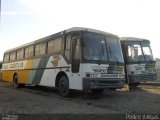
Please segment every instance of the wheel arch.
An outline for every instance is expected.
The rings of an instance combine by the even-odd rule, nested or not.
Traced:
[[[14,83],[14,77],[17,75],[18,76],[17,72],[14,72],[12,80]]]
[[[68,85],[69,83],[68,75],[63,71],[60,71],[57,75],[55,81],[55,87],[58,88],[59,84],[59,80],[61,76],[66,76],[68,81]]]

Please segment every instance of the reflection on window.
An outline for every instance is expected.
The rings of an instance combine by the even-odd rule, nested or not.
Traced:
[[[70,61],[70,51],[71,39],[71,35],[68,35],[66,39],[66,43],[65,54],[66,58],[67,56],[68,61]]]
[[[10,54],[10,61],[14,61],[16,58],[16,52],[15,51],[11,53]]]
[[[4,57],[4,62],[9,62],[9,54],[5,54]]]
[[[73,49],[73,56],[75,60],[79,60],[80,58],[80,40],[76,37],[71,39],[73,39],[73,46],[74,44]]]
[[[99,34],[91,33],[84,33],[82,34],[83,46],[82,44],[83,50],[82,48],[83,52],[83,58],[86,60],[98,60],[108,62],[108,60],[111,62],[118,62],[122,63],[124,62],[122,53],[121,48],[120,42],[118,37],[111,36],[107,36]]]
[[[143,42],[142,45],[142,47],[145,59],[147,60],[145,61],[153,61],[154,60],[151,49],[149,42]]]
[[[95,60],[108,61],[106,46],[105,37],[102,35],[95,34],[91,33],[85,33],[82,35],[83,43],[83,58],[86,60]]]
[[[44,55],[45,53],[45,43],[41,43],[35,46],[35,54],[36,56],[40,55]]]
[[[48,53],[51,53],[60,52],[61,50],[62,38],[59,38],[52,40],[48,42]]]
[[[118,38],[116,37],[108,37],[106,38],[107,42],[109,56],[109,60],[111,61],[118,62],[124,62],[123,59],[122,55],[123,57],[120,45],[120,42]]]
[[[141,41],[143,42],[130,42],[128,46],[128,55],[127,53],[128,59],[127,57],[128,61],[152,61],[154,60],[150,46],[150,43],[145,41]]]
[[[26,48],[25,49],[25,58],[28,58],[33,56],[33,45],[30,46]]]
[[[17,50],[17,60],[20,59],[22,59],[24,54],[24,49],[19,49],[21,50]]]
[[[144,57],[142,52],[141,45],[139,44],[132,44],[128,46],[128,57],[129,61],[144,61]]]

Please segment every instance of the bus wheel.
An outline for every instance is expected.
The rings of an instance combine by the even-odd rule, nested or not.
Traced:
[[[19,88],[25,86],[22,84],[18,83],[18,75],[14,75],[13,81],[14,85],[15,88]]]
[[[59,80],[59,94],[64,97],[68,97],[70,94],[69,85],[68,80],[66,76],[62,76]]]
[[[109,88],[109,90],[116,91],[116,88]]]
[[[104,91],[104,89],[93,89],[91,90],[93,94],[102,94]]]
[[[129,86],[129,90],[136,90],[138,87],[139,83],[133,83],[135,84],[130,84]]]

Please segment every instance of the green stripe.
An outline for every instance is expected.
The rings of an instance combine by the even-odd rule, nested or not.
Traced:
[[[34,75],[35,77],[36,70],[30,70],[28,79],[27,83],[30,84],[32,84],[33,78]],[[40,60],[41,59],[33,59],[32,68],[32,69],[36,69],[38,67]]]
[[[42,78],[43,74],[45,70],[46,69],[41,69],[37,70],[33,70],[34,75],[33,73],[33,79],[32,84],[39,85],[40,82]],[[38,68],[46,68],[47,62],[48,64],[49,57],[45,57],[47,58],[41,58],[39,64],[38,63]]]

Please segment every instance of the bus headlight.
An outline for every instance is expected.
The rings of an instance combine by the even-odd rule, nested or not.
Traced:
[[[86,77],[90,77],[91,76],[90,73],[86,73]]]
[[[86,77],[98,77],[98,74],[90,73],[86,73]]]

